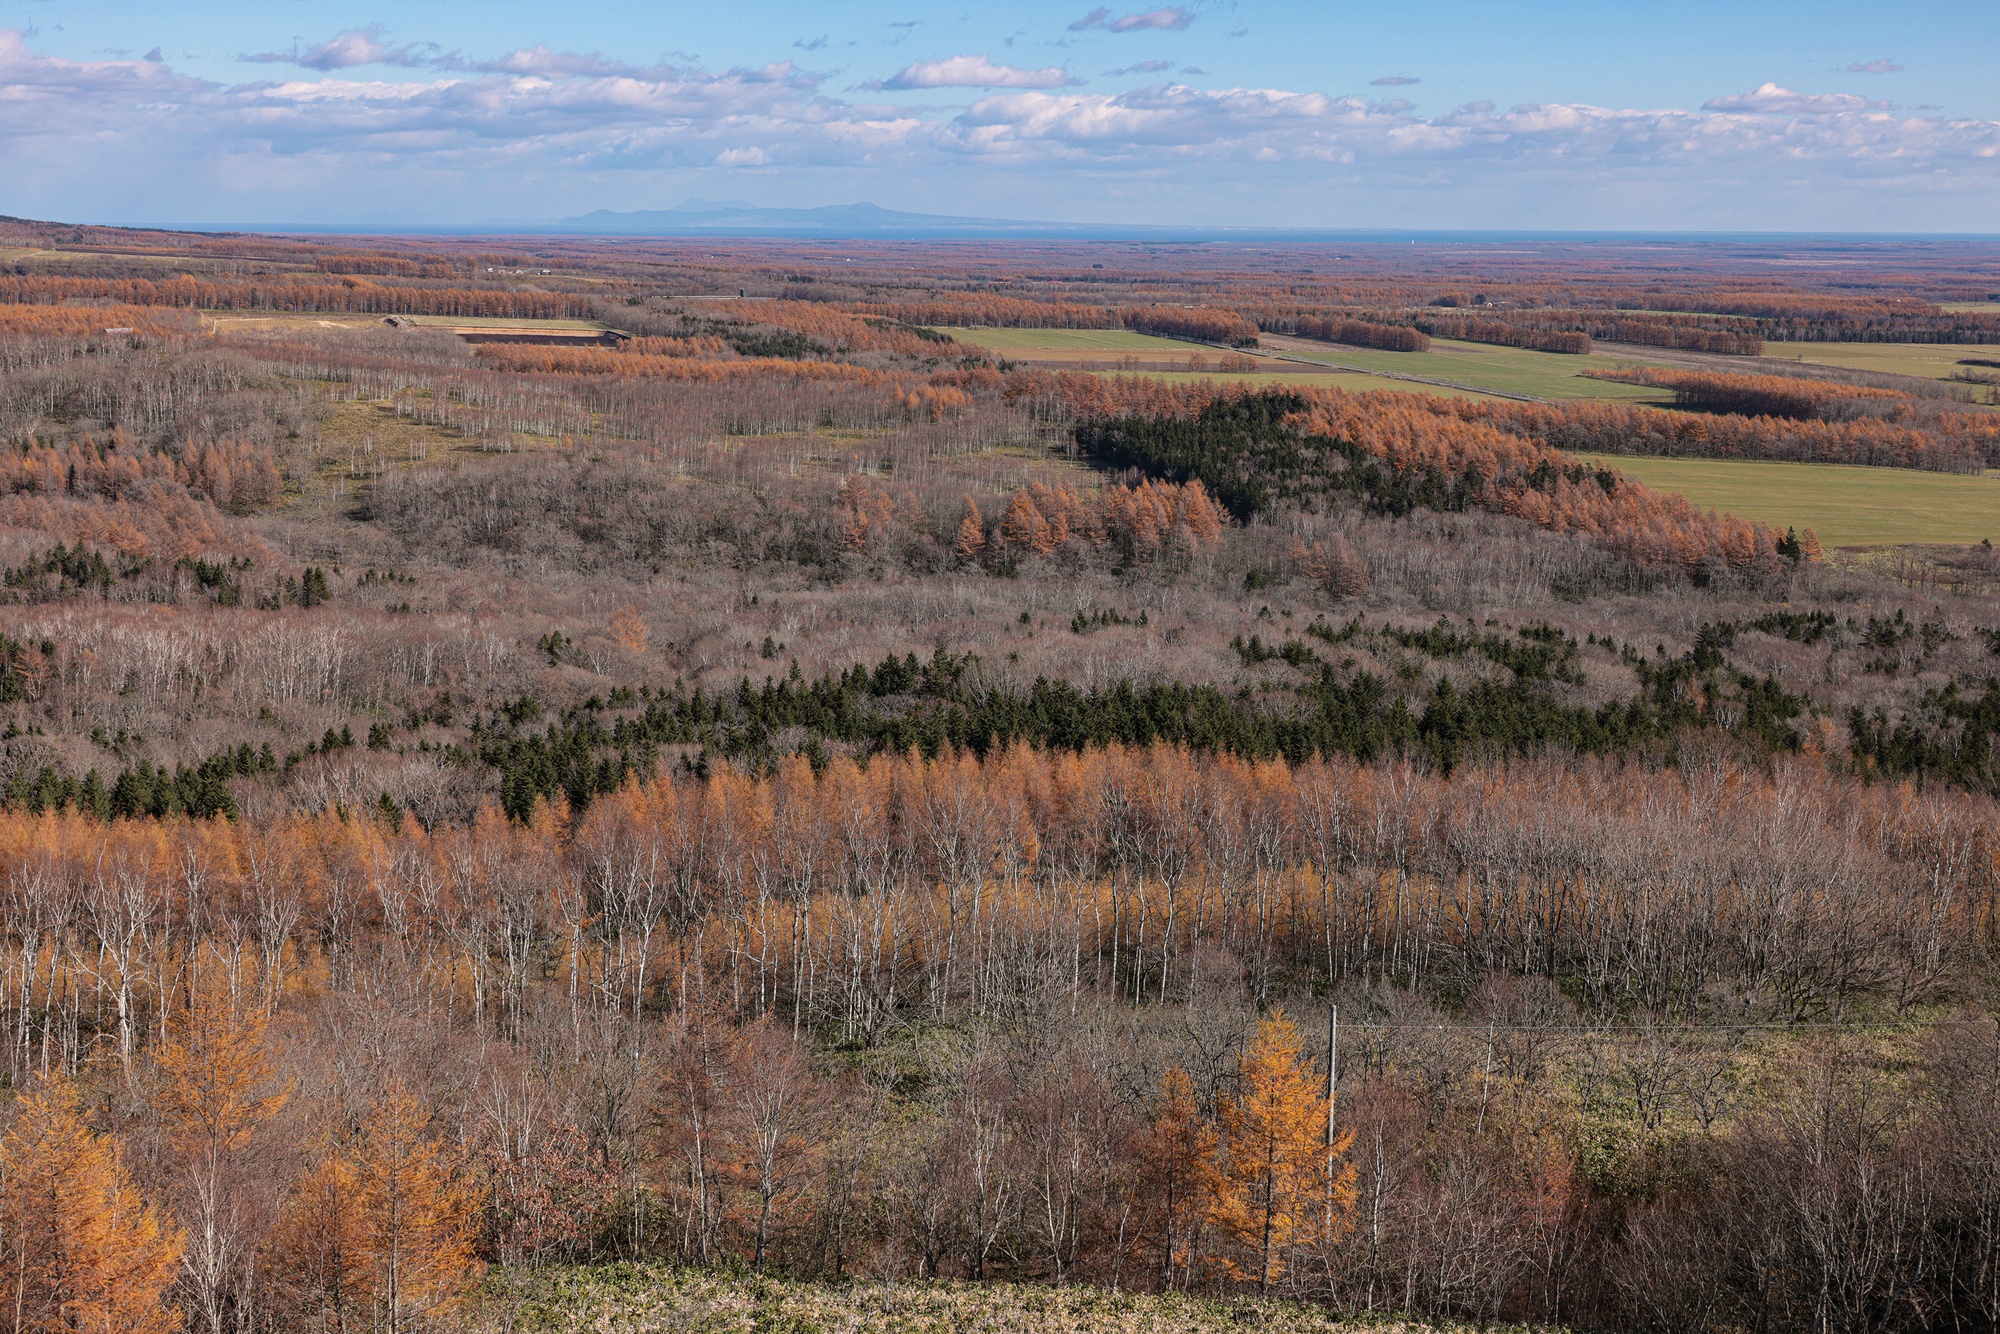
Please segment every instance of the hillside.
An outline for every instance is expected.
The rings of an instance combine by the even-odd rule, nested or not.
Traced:
[[[1676,291],[1654,292],[1659,252],[1563,247],[1475,274],[1437,247],[1288,251],[798,241],[211,237],[0,223],[0,874],[0,1287],[40,1326],[234,1334],[326,1329],[619,1330],[1325,1330],[1324,1309],[1680,1334],[1994,1327],[2000,1258],[1999,915],[2000,562],[1978,513],[2000,445],[1984,382],[1871,383],[1647,363],[1584,378],[1599,329],[1669,352],[1743,358],[1751,341],[1981,350],[1989,315],[1942,312],[1985,252],[1878,251],[1872,268],[1748,282],[1738,252],[1681,245]],[[138,1262],[86,1318],[7,1239],[72,1224]],[[1378,368],[1257,360],[1267,338]],[[1648,466],[1700,469],[1705,495],[1647,485]],[[1841,551],[1903,504],[1888,551]],[[1569,383],[1623,396],[1539,401]]]

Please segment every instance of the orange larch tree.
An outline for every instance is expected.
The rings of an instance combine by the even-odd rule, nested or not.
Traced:
[[[360,1182],[354,1164],[337,1148],[328,1152],[291,1188],[278,1223],[262,1251],[260,1262],[271,1295],[266,1300],[296,1320],[318,1319],[324,1329],[345,1330],[351,1321],[365,1322],[372,1318],[376,1288]]]
[[[418,1321],[454,1307],[483,1268],[474,1253],[473,1222],[475,1209],[457,1152],[429,1131],[429,1117],[415,1097],[398,1089],[383,1098],[365,1125],[358,1173],[373,1264],[390,1334],[416,1327]]]
[[[84,1120],[74,1088],[62,1077],[50,1077],[23,1099],[13,1128],[0,1144],[0,1283],[13,1329],[21,1334],[56,1334],[76,1330],[115,1330],[122,1334],[174,1334],[182,1328],[181,1312],[166,1300],[182,1253],[182,1237],[143,1202],[127,1175],[115,1144],[93,1132]]]
[[[1219,1203],[1225,1183],[1217,1164],[1219,1139],[1215,1124],[1203,1115],[1197,1102],[1192,1079],[1177,1065],[1163,1075],[1151,1125],[1139,1135],[1133,1151],[1138,1173],[1134,1182],[1135,1207],[1139,1217],[1138,1251],[1157,1266],[1163,1288],[1190,1287],[1202,1259],[1201,1249],[1209,1219]]]
[[[1351,1131],[1328,1145],[1329,1108],[1318,1075],[1301,1056],[1301,1035],[1280,1009],[1259,1024],[1239,1062],[1240,1092],[1219,1109],[1228,1158],[1224,1182],[1212,1215],[1219,1228],[1240,1247],[1244,1258],[1224,1261],[1238,1278],[1254,1278],[1262,1292],[1285,1273],[1287,1251],[1317,1237],[1331,1243],[1345,1227],[1354,1201],[1353,1170],[1345,1161]]]
[[[177,1169],[176,1183],[189,1233],[185,1279],[200,1319],[213,1334],[222,1334],[229,1291],[251,1254],[232,1192],[233,1163],[258,1126],[280,1110],[287,1094],[273,1089],[274,1076],[263,1040],[267,1019],[260,1007],[249,1011],[232,1001],[226,981],[207,970],[198,970],[191,986],[190,1003],[172,1017],[168,1039],[153,1054],[158,1081],[151,1100]]]

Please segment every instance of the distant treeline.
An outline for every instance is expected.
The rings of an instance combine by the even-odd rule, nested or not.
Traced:
[[[1672,389],[1677,406],[1712,412],[1800,419],[1840,419],[1842,408],[1857,403],[1908,404],[1912,396],[1899,391],[1821,380],[1658,368],[1588,371],[1589,378]]]
[[[1125,324],[1136,331],[1238,346],[1257,346],[1259,333],[1257,325],[1232,311],[1205,307],[1186,308],[1166,306],[1151,306],[1132,309],[1125,313]]]
[[[254,310],[520,318],[579,318],[590,313],[587,298],[557,293],[387,285],[352,276],[337,284],[260,279],[250,282],[232,283],[186,277],[159,280],[42,276],[0,275],[0,303],[53,304],[76,299],[110,300],[136,306],[176,306],[212,310]]]
[[[314,266],[317,272],[329,274],[391,276],[395,277],[448,279],[466,276],[471,267],[468,263],[440,258],[422,257],[417,258],[370,252],[358,252],[323,256],[316,259]]]
[[[1417,317],[1418,327],[1431,336],[1570,354],[1588,354],[1592,349],[1591,335],[1580,331],[1540,328],[1531,323],[1464,316],[1426,313]]]
[[[1377,323],[1353,319],[1323,319],[1311,316],[1301,316],[1296,323],[1296,332],[1299,336],[1357,346],[1404,352],[1424,352],[1430,349],[1431,339],[1418,329],[1405,325]]]

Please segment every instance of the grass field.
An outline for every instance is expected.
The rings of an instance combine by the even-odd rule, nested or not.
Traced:
[[[1949,312],[2000,313],[2000,302],[1987,301],[1977,302],[1955,302],[1939,303],[1939,309]]]
[[[500,1272],[489,1275],[481,1303],[452,1323],[468,1333],[505,1330],[531,1334],[664,1334],[668,1331],[710,1334],[760,1334],[766,1330],[831,1334],[1160,1334],[1222,1334],[1252,1327],[1269,1334],[1459,1334],[1473,1327],[1393,1317],[1336,1317],[1315,1306],[1246,1297],[1224,1300],[1179,1295],[1153,1296],[1080,1285],[973,1284],[923,1281],[822,1284],[648,1265],[618,1264],[546,1270],[534,1275]],[[1491,1334],[1504,1334],[1519,1327],[1486,1325]]]
[[[1593,398],[1639,403],[1663,402],[1663,392],[1653,387],[1615,384],[1581,378],[1579,371],[1603,368],[1599,359],[1434,338],[1430,352],[1418,353],[1378,351],[1292,338],[1268,337],[1263,340],[1272,349],[1312,359],[1457,382],[1461,384],[1548,399]],[[1621,361],[1619,366],[1642,363]]]
[[[975,327],[940,327],[938,331],[960,341],[978,344],[1005,355],[1036,360],[1100,360],[1127,355],[1157,355],[1184,359],[1192,352],[1218,355],[1209,349],[1182,341],[1117,330],[1029,329]]]
[[[1603,462],[1657,490],[1681,493],[1692,503],[1777,527],[1811,527],[1826,548],[1918,544],[1973,544],[1985,539],[2000,541],[2000,478],[1844,465],[1618,456],[1603,456]]]
[[[1959,359],[1969,357],[2000,361],[2000,345],[1896,344],[1868,343],[1772,343],[1766,343],[1766,357],[1855,369],[1891,373],[1945,380],[1955,370],[1984,368],[1963,368],[1956,365]]]
[[[1145,371],[1132,372],[1098,371],[1099,375],[1139,374],[1169,382],[1201,381],[1227,383],[1247,383],[1257,387],[1292,385],[1339,389],[1349,393],[1390,391],[1437,396],[1482,399],[1489,397],[1472,390],[1396,380],[1366,374],[1314,371],[1309,368],[1274,363],[1272,369],[1245,373],[1208,373]]]
[[[1171,381],[1204,380],[1241,381],[1260,386],[1294,383],[1362,392],[1384,389],[1456,397],[1481,397],[1476,391],[1413,383],[1365,374],[1328,370],[1275,360],[1264,362],[1266,369],[1245,373],[1197,373],[1148,369],[1147,362],[1172,360],[1184,364],[1190,355],[1202,355],[1213,361],[1223,354],[1219,349],[1120,330],[1052,330],[984,328],[943,328],[939,330],[966,343],[980,345],[1001,356],[1045,364],[1103,362],[1127,356],[1141,357],[1142,365],[1133,372]],[[1357,349],[1353,359],[1328,353],[1327,345],[1298,342],[1298,346],[1322,353],[1316,360],[1451,380],[1455,367],[1429,364],[1426,357],[1415,354],[1371,353]],[[1656,398],[1659,391],[1637,390],[1637,394],[1591,395],[1624,397],[1648,394]],[[1265,338],[1266,343],[1283,342],[1288,353],[1296,341]],[[1607,389],[1632,390],[1631,386],[1600,386]]]
[[[1660,402],[1661,391],[1649,387],[1613,384],[1581,378],[1577,373],[1591,363],[1580,357],[1437,339],[1428,353],[1399,353],[1332,345],[1316,341],[1266,335],[1262,349],[1329,363],[1455,382],[1468,387],[1542,398],[1597,398],[1636,402]],[[1009,357],[1045,362],[1101,360],[1128,355],[1186,358],[1191,351],[1215,352],[1182,342],[1119,330],[1062,330],[955,328],[941,331]],[[1332,382],[1354,390],[1385,388],[1466,396],[1463,390],[1357,377]],[[1239,377],[1258,383],[1285,383],[1286,363],[1272,362],[1270,372]],[[1291,378],[1314,384],[1327,383],[1305,367],[1288,372]]]

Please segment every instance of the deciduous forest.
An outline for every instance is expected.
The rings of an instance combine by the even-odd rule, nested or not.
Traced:
[[[0,222],[0,1327],[220,1333],[527,1329],[610,1272],[664,1293],[742,1278],[773,1311],[844,1283],[956,1282],[1194,1302],[1282,1328],[1300,1312],[1625,1332],[1991,1329],[2000,1318],[2000,562],[1989,540],[1867,549],[1798,519],[1742,518],[1636,481],[1622,456],[1922,470],[1976,488],[2000,465],[2000,417],[1978,372],[1926,375],[1841,363],[1850,346],[1975,347],[2000,339],[2000,252],[1974,244],[1817,243],[1809,269],[1774,244],[1464,246],[268,237]],[[1427,357],[1544,355],[1564,394],[1468,383]]]

